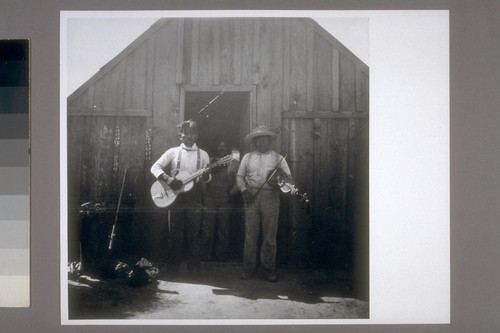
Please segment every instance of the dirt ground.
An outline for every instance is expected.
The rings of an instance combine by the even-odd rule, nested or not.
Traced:
[[[239,279],[241,268],[239,263],[215,263],[208,262],[202,263],[201,274],[192,277],[186,273],[172,276],[165,267],[159,267],[161,273],[153,281],[141,287],[130,287],[124,279],[92,280],[81,277],[77,279],[73,278],[69,279],[69,319],[126,319],[143,320],[243,319],[349,319],[368,318],[369,312],[368,301],[354,298],[350,282],[338,274],[326,271],[278,270],[278,282],[269,282],[258,274],[248,281]]]

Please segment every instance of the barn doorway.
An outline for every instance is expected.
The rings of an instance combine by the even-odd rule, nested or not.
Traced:
[[[224,139],[228,147],[241,150],[244,136],[248,134],[249,120],[250,93],[243,91],[229,91],[215,90],[213,91],[186,91],[184,102],[184,120],[191,119],[197,121],[199,126],[199,131],[198,146],[208,152],[210,156],[214,156],[216,151],[217,143]]]
[[[241,158],[246,151],[243,142],[250,126],[251,101],[252,95],[251,91],[225,91],[221,90],[185,91],[184,96],[184,120],[191,119],[197,121],[199,130],[198,146],[208,152],[210,157],[216,156],[217,145],[223,140],[229,150],[238,150]],[[206,194],[205,211],[203,217],[201,251],[203,261],[220,261],[241,262],[243,253],[244,233],[244,224],[241,198],[237,197],[231,198],[231,208],[227,209],[217,199],[213,200],[214,192],[209,189]],[[228,236],[225,242],[218,229],[221,224],[225,224]],[[221,210],[223,214],[228,214],[228,222],[222,223]],[[217,171],[212,172],[213,177],[217,177]],[[221,247],[228,250],[220,251]],[[213,180],[213,184],[207,186],[216,186]],[[227,246],[221,246],[224,242]]]

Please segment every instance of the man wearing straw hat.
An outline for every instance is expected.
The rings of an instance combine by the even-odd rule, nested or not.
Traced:
[[[278,172],[287,180],[293,182],[288,164],[283,156],[270,149],[271,142],[277,137],[277,133],[270,130],[265,124],[257,127],[245,137],[245,142],[254,144],[255,149],[245,155],[241,161],[237,174],[237,185],[241,192],[245,207],[245,235],[243,261],[243,272],[240,278],[245,280],[251,278],[256,272],[259,231],[262,230],[262,244],[260,250],[260,261],[268,281],[276,282],[277,278],[275,266],[276,250],[276,237],[278,228],[279,208],[280,204],[279,191],[275,179]]]

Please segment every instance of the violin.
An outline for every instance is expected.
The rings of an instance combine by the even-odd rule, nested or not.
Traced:
[[[297,196],[298,197],[307,204],[308,202],[309,204],[309,200],[306,193],[301,193],[299,189],[293,184],[292,184],[285,179],[281,174],[278,174],[276,178],[278,186],[283,193],[289,193],[293,196]]]

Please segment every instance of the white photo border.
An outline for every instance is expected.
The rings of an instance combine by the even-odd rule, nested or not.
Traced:
[[[449,22],[449,10],[381,11],[61,11],[61,80],[60,123],[61,216],[61,322],[66,325],[268,325],[433,324],[450,324],[450,161]],[[368,18],[370,49],[370,191],[370,319],[289,320],[68,320],[67,270],[67,233],[66,108],[67,66],[66,60],[67,44],[66,34],[68,18],[105,18],[168,17],[203,17],[207,16],[230,17],[301,17]]]

